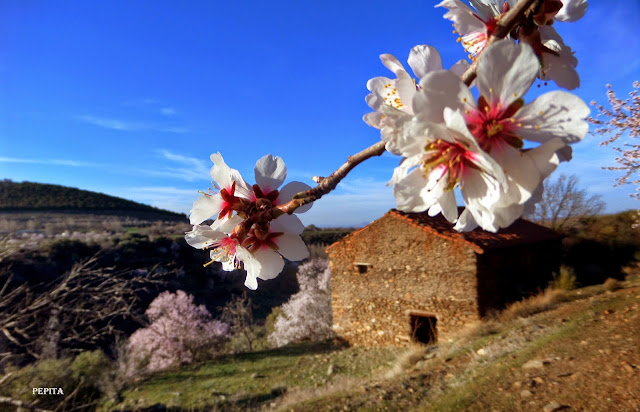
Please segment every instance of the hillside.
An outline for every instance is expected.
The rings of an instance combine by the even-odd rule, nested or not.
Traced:
[[[142,204],[129,200],[94,192],[58,185],[24,182],[19,183],[8,180],[0,181],[0,212],[41,211],[99,213],[111,213],[121,215],[133,214],[137,216],[143,214],[169,220],[186,220],[184,215]]]
[[[253,353],[224,356],[216,360],[157,374],[137,382],[124,391],[121,403],[104,405],[104,409],[140,409],[146,407],[181,409],[309,411],[549,411],[569,410],[584,411],[640,410],[640,379],[640,353],[637,349],[640,335],[640,279],[637,266],[626,282],[609,281],[605,284],[569,291],[558,290],[539,295],[513,307],[494,319],[477,324],[462,333],[454,340],[427,347],[409,349],[344,347],[334,343],[307,343]]]

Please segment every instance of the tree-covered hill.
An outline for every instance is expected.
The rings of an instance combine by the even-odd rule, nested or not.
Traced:
[[[28,182],[14,182],[6,179],[0,182],[0,211],[36,211],[103,212],[123,214],[130,212],[137,214],[141,213],[153,215],[159,218],[171,220],[186,220],[184,215],[142,204],[129,200],[94,192],[57,185]]]

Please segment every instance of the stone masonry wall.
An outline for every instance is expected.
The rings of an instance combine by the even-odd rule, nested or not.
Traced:
[[[408,310],[419,310],[436,315],[437,321],[438,341],[446,340],[448,336],[468,322],[478,319],[476,268],[476,256],[474,250],[467,245],[439,237],[402,218],[388,213],[377,221],[345,238],[328,249],[332,274],[331,284],[334,327],[336,333],[353,345],[368,346],[404,345],[409,341],[410,331]],[[360,273],[354,263],[368,263],[366,273]]]

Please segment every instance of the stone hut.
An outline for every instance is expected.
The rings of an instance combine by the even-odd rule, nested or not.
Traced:
[[[521,218],[508,228],[492,233],[477,229],[466,233],[459,233],[440,215],[432,218],[425,213],[408,213],[392,210],[369,225],[348,235],[327,248],[332,274],[331,283],[332,305],[335,332],[351,344],[366,346],[404,345],[411,340],[426,343],[446,339],[463,326],[528,295],[536,293],[545,287],[559,267],[561,248],[561,234]]]

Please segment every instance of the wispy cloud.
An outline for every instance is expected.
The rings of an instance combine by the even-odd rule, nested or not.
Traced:
[[[172,116],[176,114],[176,110],[170,107],[161,107],[160,110],[161,114],[165,116]]]
[[[16,163],[31,164],[54,165],[59,165],[77,167],[105,167],[106,165],[94,163],[63,159],[32,159],[26,158],[4,157],[0,157],[0,163]]]
[[[111,118],[102,117],[90,115],[84,115],[75,117],[80,121],[104,128],[119,131],[143,131],[147,130],[160,132],[182,134],[191,132],[189,128],[181,126],[175,126],[158,123],[150,123],[129,121]]]
[[[157,151],[160,157],[173,163],[175,165],[162,166],[152,169],[139,169],[136,171],[150,176],[167,177],[189,181],[201,181],[209,175],[210,168],[208,163],[201,159],[177,154],[165,149],[161,149]]]
[[[145,128],[145,126],[139,123],[135,123],[116,119],[109,118],[99,117],[88,115],[84,115],[82,116],[78,116],[77,119],[84,122],[97,126],[108,129],[116,130],[121,131],[135,131],[140,130]]]

